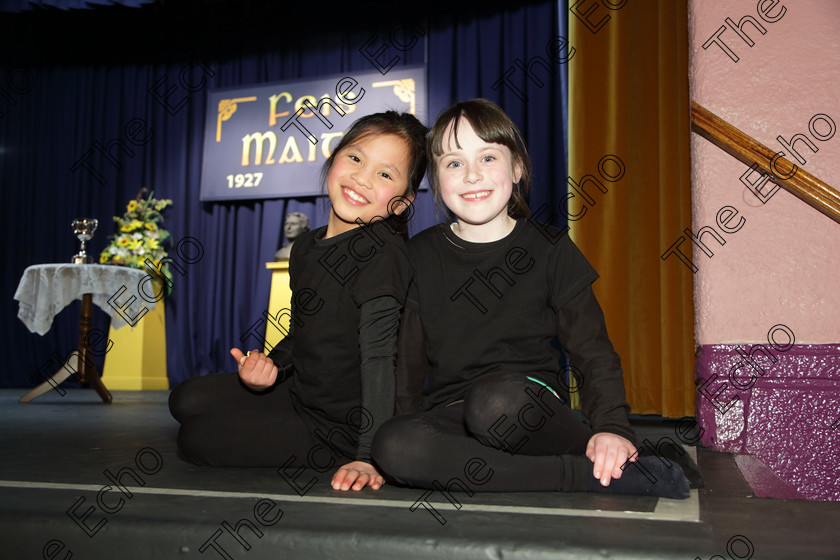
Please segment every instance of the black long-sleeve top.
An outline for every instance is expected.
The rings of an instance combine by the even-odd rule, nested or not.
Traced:
[[[607,334],[604,316],[591,288],[597,274],[564,231],[529,220],[518,220],[512,233],[492,243],[472,243],[457,237],[445,223],[424,230],[409,241],[409,250],[414,276],[402,320],[397,369],[397,407],[404,412],[416,407],[426,410],[461,400],[472,382],[485,374],[497,372],[520,372],[555,388],[566,385],[558,351],[550,343],[558,338],[578,379],[582,411],[594,432],[611,432],[635,442],[635,435],[629,424],[621,366]]]
[[[325,228],[319,228],[300,237],[293,246],[290,262],[290,282],[293,293],[290,332],[268,355],[279,368],[278,383],[289,377],[294,385],[291,392],[295,406],[305,423],[322,440],[347,456],[370,462],[370,444],[377,427],[394,413],[394,371],[399,318],[410,277],[410,270],[404,240],[380,221],[324,240]]]

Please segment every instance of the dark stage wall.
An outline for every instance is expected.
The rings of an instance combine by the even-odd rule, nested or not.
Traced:
[[[217,203],[199,202],[199,185],[206,98],[209,89],[372,70],[374,64],[359,51],[366,43],[371,53],[389,39],[406,44],[400,17],[425,30],[425,38],[403,51],[390,46],[380,61],[399,57],[397,66],[428,63],[429,115],[418,115],[428,123],[452,101],[481,96],[498,101],[523,131],[535,164],[531,208],[557,207],[566,187],[565,65],[552,63],[547,52],[566,31],[566,13],[555,1],[519,4],[465,3],[382,10],[359,5],[279,3],[267,8],[251,3],[184,3],[173,6],[169,2],[140,8],[111,7],[69,12],[46,10],[0,16],[0,178],[3,195],[2,325],[6,365],[0,374],[0,387],[32,387],[30,378],[54,351],[64,355],[78,345],[78,301],[60,314],[46,336],[29,333],[19,319],[13,295],[24,268],[35,263],[68,262],[78,245],[68,225],[76,217],[96,217],[101,223],[88,251],[97,256],[114,230],[111,216],[120,215],[142,186],[174,201],[164,224],[176,242],[188,235],[202,243],[204,256],[178,276],[166,308],[168,377],[173,385],[190,376],[234,369],[228,351],[267,308],[270,277],[264,266],[282,242],[282,217],[295,210],[314,216],[313,228],[325,223],[325,205],[314,198]],[[417,201],[413,233],[440,221],[427,192]],[[107,329],[107,316],[97,309],[93,327]],[[537,58],[530,77],[516,64]],[[113,144],[107,157],[100,149],[117,138],[124,149]]]

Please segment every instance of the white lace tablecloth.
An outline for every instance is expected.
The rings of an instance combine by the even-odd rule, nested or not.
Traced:
[[[108,302],[122,287],[126,288],[114,301],[113,306],[124,309],[123,313],[129,317],[137,317],[144,307],[150,310],[155,307],[156,302],[149,302],[141,296],[138,284],[150,275],[143,270],[119,266],[92,264],[44,264],[29,266],[24,272],[14,296],[19,303],[18,317],[30,331],[42,335],[48,333],[55,315],[75,299],[81,299],[83,294],[90,293],[94,304],[111,316],[111,325],[117,329],[127,324],[123,318]],[[147,281],[146,294],[151,300],[152,291]],[[133,295],[134,300],[128,307],[124,307]]]

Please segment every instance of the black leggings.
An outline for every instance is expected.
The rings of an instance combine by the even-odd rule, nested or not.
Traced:
[[[264,393],[253,393],[241,384],[237,372],[190,378],[180,384],[171,392],[169,400],[170,412],[181,425],[178,434],[178,450],[182,459],[198,465],[234,467],[293,467],[308,466],[322,471],[335,469],[352,460],[327,447],[306,426],[295,409],[289,392],[291,381],[283,383]]]
[[[592,477],[592,463],[583,455],[592,432],[550,389],[519,374],[493,374],[473,384],[462,402],[424,412],[391,418],[378,430],[373,443],[373,457],[380,468],[394,481],[414,487],[432,489],[448,488],[495,492],[514,491],[585,491]]]

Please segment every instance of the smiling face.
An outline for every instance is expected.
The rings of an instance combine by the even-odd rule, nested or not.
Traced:
[[[327,190],[332,206],[325,237],[331,237],[358,227],[357,218],[369,224],[377,216],[384,218],[388,216],[388,203],[395,197],[403,195],[407,189],[410,157],[408,145],[401,137],[391,134],[371,134],[347,145],[337,153],[327,178]],[[404,205],[396,205],[395,214],[404,210]]]
[[[434,158],[438,183],[444,204],[457,216],[461,229],[474,229],[480,227],[497,231],[507,230],[512,219],[507,214],[508,201],[511,197],[514,183],[519,181],[522,167],[512,159],[510,149],[503,145],[484,141],[477,135],[468,119],[461,117],[458,127],[457,142],[453,130],[453,122],[448,125],[443,135],[442,154]]]

